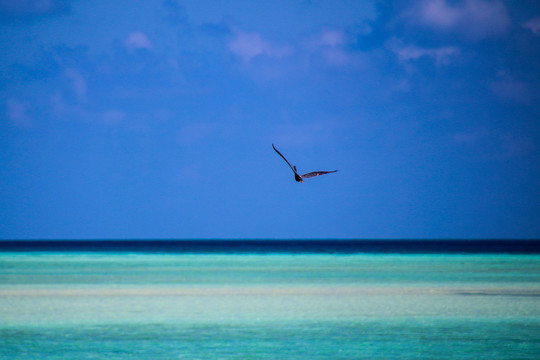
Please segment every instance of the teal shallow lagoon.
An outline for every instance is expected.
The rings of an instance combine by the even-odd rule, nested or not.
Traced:
[[[97,358],[123,359],[132,358],[195,359],[199,358],[248,359],[271,359],[282,353],[284,358],[299,359],[447,358],[534,359],[540,351],[540,255],[422,255],[358,254],[349,255],[295,254],[117,254],[95,253],[1,253],[0,258],[0,357],[8,359]]]

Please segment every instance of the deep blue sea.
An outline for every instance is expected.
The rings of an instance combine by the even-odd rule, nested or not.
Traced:
[[[257,241],[190,241],[66,241],[0,242],[0,359],[385,359],[538,359],[540,352],[540,242],[535,241]]]

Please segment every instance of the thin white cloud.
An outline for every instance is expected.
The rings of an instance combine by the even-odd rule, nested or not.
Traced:
[[[76,97],[79,101],[83,101],[86,99],[87,89],[86,80],[80,72],[75,69],[70,68],[70,69],[65,70],[65,75],[70,82],[72,89],[75,93]]]
[[[402,61],[411,61],[426,57],[434,60],[437,66],[445,65],[449,64],[452,60],[460,54],[460,48],[452,46],[447,46],[432,48],[426,48],[413,45],[404,45],[398,40],[395,39],[390,41],[388,46],[398,57]]]
[[[504,73],[500,73],[498,79],[494,81],[490,84],[492,92],[503,99],[521,102],[527,102],[531,100],[532,96],[531,90],[528,84],[522,81],[519,81]]]
[[[327,49],[322,52],[323,56],[327,63],[331,65],[338,66],[345,66],[350,64],[355,61],[355,57],[350,53],[342,49]]]
[[[69,113],[70,109],[69,105],[66,102],[64,98],[61,93],[58,92],[50,96],[50,104],[52,108],[53,114],[58,117],[62,117]]]
[[[500,160],[504,160],[528,156],[535,148],[534,144],[528,136],[505,132],[494,129],[482,128],[478,128],[450,134],[450,138],[453,143],[464,148],[468,148],[474,151],[475,156]]]
[[[522,23],[522,27],[529,30],[536,36],[540,36],[540,17],[535,17],[531,19]]]
[[[301,124],[297,123],[285,123],[277,124],[275,130],[275,134],[272,138],[277,142],[284,145],[310,145],[327,141],[331,141],[335,126],[332,122],[326,122],[316,121],[318,122],[305,123]]]
[[[69,2],[65,0],[0,0],[0,14],[5,14],[11,16],[19,16],[42,15],[49,14],[69,8]]]
[[[352,49],[358,30],[350,31],[338,28],[332,28],[324,27],[320,32],[291,44],[282,44],[272,43],[256,32],[249,32],[238,29],[233,29],[233,37],[228,40],[227,47],[230,52],[241,59],[245,64],[254,65],[249,67],[253,71],[254,75],[262,79],[271,79],[283,76],[287,74],[305,72],[309,64],[324,64],[341,68],[359,67],[366,65],[366,55]],[[266,61],[255,64],[251,61],[258,58],[262,58]]]
[[[330,65],[339,67],[343,67],[361,63],[359,54],[355,53],[346,47],[351,43],[351,39],[345,31],[341,29],[336,29],[324,28],[319,34],[306,43],[306,49],[313,54],[320,56]]]
[[[293,51],[291,47],[286,45],[283,46],[272,44],[264,39],[262,37],[259,33],[253,32],[248,32],[237,30],[234,37],[228,42],[228,49],[235,55],[243,59],[243,61],[248,62],[258,56],[265,56],[279,58],[291,54]]]
[[[425,26],[437,30],[457,33],[462,34],[472,39],[481,39],[500,35],[506,31],[510,25],[510,18],[507,10],[504,4],[501,0],[466,0],[455,2],[451,2],[447,0],[422,0],[413,8],[405,13],[404,17],[408,19],[415,24]]]
[[[196,143],[205,139],[220,130],[219,124],[211,123],[196,123],[184,126],[181,130],[178,137],[179,141],[182,145],[188,145]]]
[[[126,117],[126,113],[123,111],[116,109],[110,109],[103,112],[102,112],[98,115],[101,122],[106,123],[104,124],[114,125],[122,123]]]
[[[318,38],[319,45],[324,46],[337,47],[335,46],[345,45],[346,41],[345,33],[343,31],[334,29],[324,29]]]
[[[435,60],[438,65],[447,64],[451,58],[459,54],[459,49],[455,47],[449,46],[434,48],[423,48],[415,46],[407,46],[402,48],[397,51],[399,57],[404,60],[415,60],[424,57],[429,57]]]
[[[125,42],[125,46],[129,49],[133,50],[140,49],[144,49],[151,50],[153,46],[152,42],[149,39],[146,34],[145,34],[141,32],[137,31],[129,34]]]

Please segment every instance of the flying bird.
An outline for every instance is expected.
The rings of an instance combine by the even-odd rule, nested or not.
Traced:
[[[282,157],[292,170],[294,172],[295,180],[298,182],[303,182],[303,179],[308,178],[314,177],[330,173],[336,172],[339,170],[327,171],[316,171],[307,173],[302,175],[298,174],[296,167],[296,166],[291,165],[285,157],[277,150],[273,144],[272,145],[273,149]]]

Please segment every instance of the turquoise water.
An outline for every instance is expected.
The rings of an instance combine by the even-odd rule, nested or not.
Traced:
[[[224,255],[57,253],[0,253],[0,359],[134,359],[394,359],[432,358],[437,359],[537,359],[540,352],[540,255],[259,255]]]

